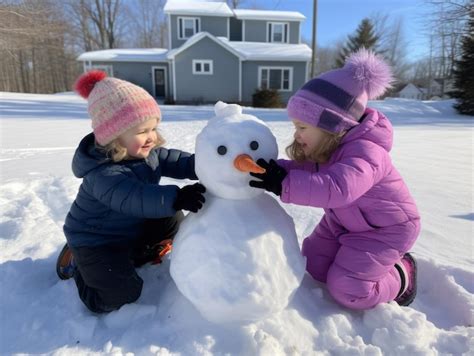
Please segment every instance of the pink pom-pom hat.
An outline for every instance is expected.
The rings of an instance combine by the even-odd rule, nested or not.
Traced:
[[[330,132],[337,133],[348,130],[357,125],[367,106],[367,102],[380,96],[390,87],[393,80],[390,66],[380,57],[372,52],[362,48],[348,58],[343,68],[326,72],[317,77],[310,80],[291,97],[286,108],[290,119],[296,119]]]
[[[100,145],[104,146],[111,142],[131,128],[150,119],[161,120],[161,114],[160,109],[154,98],[146,91],[142,88],[129,82],[114,78],[107,77],[106,73],[98,70],[94,70],[81,75],[77,80],[74,86],[74,90],[84,98],[88,99],[88,111],[92,121],[92,126],[96,140]]]

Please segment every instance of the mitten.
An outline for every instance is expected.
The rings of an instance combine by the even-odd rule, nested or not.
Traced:
[[[282,191],[282,180],[286,177],[287,173],[285,169],[280,166],[272,159],[268,162],[263,159],[257,160],[257,164],[266,170],[265,173],[250,173],[250,175],[261,180],[259,181],[251,180],[248,184],[252,187],[264,189],[277,195],[280,196]]]
[[[178,191],[176,199],[172,207],[176,210],[187,210],[195,213],[202,208],[205,198],[203,194],[206,190],[204,186],[199,183],[192,185],[188,185],[183,187]]]

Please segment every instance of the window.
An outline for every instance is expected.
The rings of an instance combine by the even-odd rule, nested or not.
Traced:
[[[269,22],[268,24],[267,31],[267,36],[268,42],[287,43],[288,43],[288,37],[289,39],[288,32],[289,27],[288,23]]]
[[[211,60],[193,60],[193,74],[198,75],[212,75],[213,73],[213,61]]]
[[[191,37],[196,33],[200,32],[200,22],[199,18],[187,17],[178,17],[178,39],[187,39]]]
[[[259,88],[264,89],[275,89],[281,91],[292,91],[292,84],[293,68],[289,67],[259,67]]]

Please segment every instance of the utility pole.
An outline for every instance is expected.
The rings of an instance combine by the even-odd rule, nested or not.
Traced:
[[[315,73],[315,63],[316,43],[316,38],[317,30],[316,32],[317,18],[317,0],[313,0],[313,12],[312,33],[312,49],[311,66],[310,77],[313,78]]]

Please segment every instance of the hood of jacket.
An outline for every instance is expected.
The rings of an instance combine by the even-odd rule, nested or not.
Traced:
[[[86,174],[100,166],[107,163],[110,163],[110,159],[106,157],[105,153],[97,149],[95,143],[95,137],[93,133],[90,133],[82,139],[78,147],[75,152],[72,162],[72,170],[74,175],[79,178],[83,178]]]
[[[364,117],[360,124],[351,129],[342,139],[341,144],[347,143],[355,140],[362,139],[368,140],[382,147],[388,152],[391,150],[393,143],[393,128],[390,122],[386,116],[377,110],[371,108],[367,108],[364,114]]]

